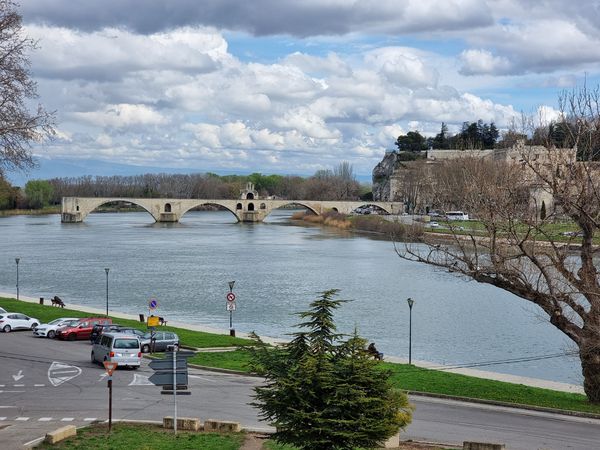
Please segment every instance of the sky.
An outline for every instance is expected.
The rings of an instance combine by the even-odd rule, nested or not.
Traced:
[[[57,138],[33,148],[41,166],[27,174],[9,174],[14,181],[55,176],[103,175],[154,172],[270,173],[308,175],[348,160],[361,179],[369,179],[372,170],[399,135],[415,129],[428,136],[437,134],[443,121],[455,132],[464,121],[493,122],[502,130],[523,112],[549,121],[557,116],[557,100],[560,90],[600,83],[600,3],[596,0],[401,0],[76,0],[20,0],[25,33],[38,41],[38,49],[30,55],[32,74],[38,84],[39,103],[56,112]]]

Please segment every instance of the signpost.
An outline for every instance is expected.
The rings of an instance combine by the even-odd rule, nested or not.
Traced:
[[[108,375],[108,379],[107,386],[109,390],[109,426],[108,428],[110,433],[112,429],[112,375],[118,364],[115,362],[108,361],[104,361],[103,364]]]
[[[229,286],[230,292],[226,296],[227,301],[226,306],[226,310],[229,311],[230,325],[230,336],[235,337],[235,330],[232,323],[232,313],[236,310],[236,306],[235,302],[236,296],[232,291],[235,283],[235,281],[229,281]]]
[[[150,298],[148,305],[149,310],[148,312],[147,327],[150,331],[151,334],[150,339],[150,350],[153,354],[154,351],[155,333],[155,327],[159,326],[160,320],[158,316],[154,316],[152,313],[158,306],[158,300],[155,298]]]
[[[147,379],[155,385],[164,387],[161,394],[171,394],[169,390],[165,389],[167,386],[172,387],[172,395],[174,396],[174,433],[177,434],[177,396],[178,388],[183,387],[182,391],[179,394],[189,395],[191,391],[187,390],[188,381],[187,358],[192,356],[196,353],[187,351],[177,352],[177,346],[173,346],[173,351],[165,353],[165,358],[160,360],[152,360],[148,366],[156,372]]]

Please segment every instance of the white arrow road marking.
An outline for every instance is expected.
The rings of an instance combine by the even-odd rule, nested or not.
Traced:
[[[149,381],[147,376],[140,375],[138,374],[134,374],[134,376],[133,381],[128,385],[130,386],[143,385],[149,385],[154,386],[154,384]]]
[[[19,371],[17,375],[12,375],[14,381],[18,381],[25,376],[21,373],[24,371],[20,370]]]
[[[104,378],[108,376],[109,375],[105,372],[103,372],[100,376],[99,380],[96,382],[99,382],[103,380]]]
[[[80,375],[82,371],[79,367],[58,362],[54,361],[51,365],[48,371],[48,378],[51,384],[56,387]]]

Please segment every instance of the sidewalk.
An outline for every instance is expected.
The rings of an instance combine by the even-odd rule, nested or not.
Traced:
[[[479,370],[467,368],[452,368],[444,369],[443,365],[424,361],[414,360],[410,361],[417,367],[448,371],[447,372],[466,375],[474,377],[512,383],[564,392],[584,394],[583,387],[578,385],[521,376]],[[230,331],[204,326],[168,320],[169,325],[173,327],[216,334],[228,335]],[[72,304],[66,304],[67,308],[74,309],[96,315],[105,315],[105,310]],[[110,315],[114,317],[138,321],[139,317],[135,315],[127,314],[109,310]],[[386,356],[385,361],[389,362],[407,364],[408,359],[390,356]],[[270,344],[280,344],[286,342],[284,339],[280,339],[261,336],[261,339]],[[33,303],[39,303],[39,299],[20,295],[20,300]],[[14,294],[0,292],[0,297],[10,298],[14,298]],[[236,337],[249,338],[249,334],[246,333],[236,332]],[[219,349],[205,349],[205,351],[219,351]],[[48,298],[44,303],[51,301]],[[230,348],[221,350],[232,350]]]

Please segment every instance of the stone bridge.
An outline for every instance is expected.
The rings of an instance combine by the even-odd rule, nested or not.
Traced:
[[[125,202],[137,205],[145,210],[153,217],[156,222],[177,222],[190,210],[199,206],[208,205],[218,206],[231,212],[239,222],[261,222],[275,209],[290,205],[298,205],[306,208],[315,214],[320,215],[329,210],[334,210],[341,213],[348,214],[360,207],[373,206],[377,207],[389,214],[399,214],[403,212],[403,202],[346,201],[280,200],[260,199],[253,195],[249,194],[242,198],[234,200],[218,199],[175,199],[159,198],[81,197],[63,197],[61,219],[62,223],[71,223],[82,222],[88,214],[104,204],[115,202]]]

